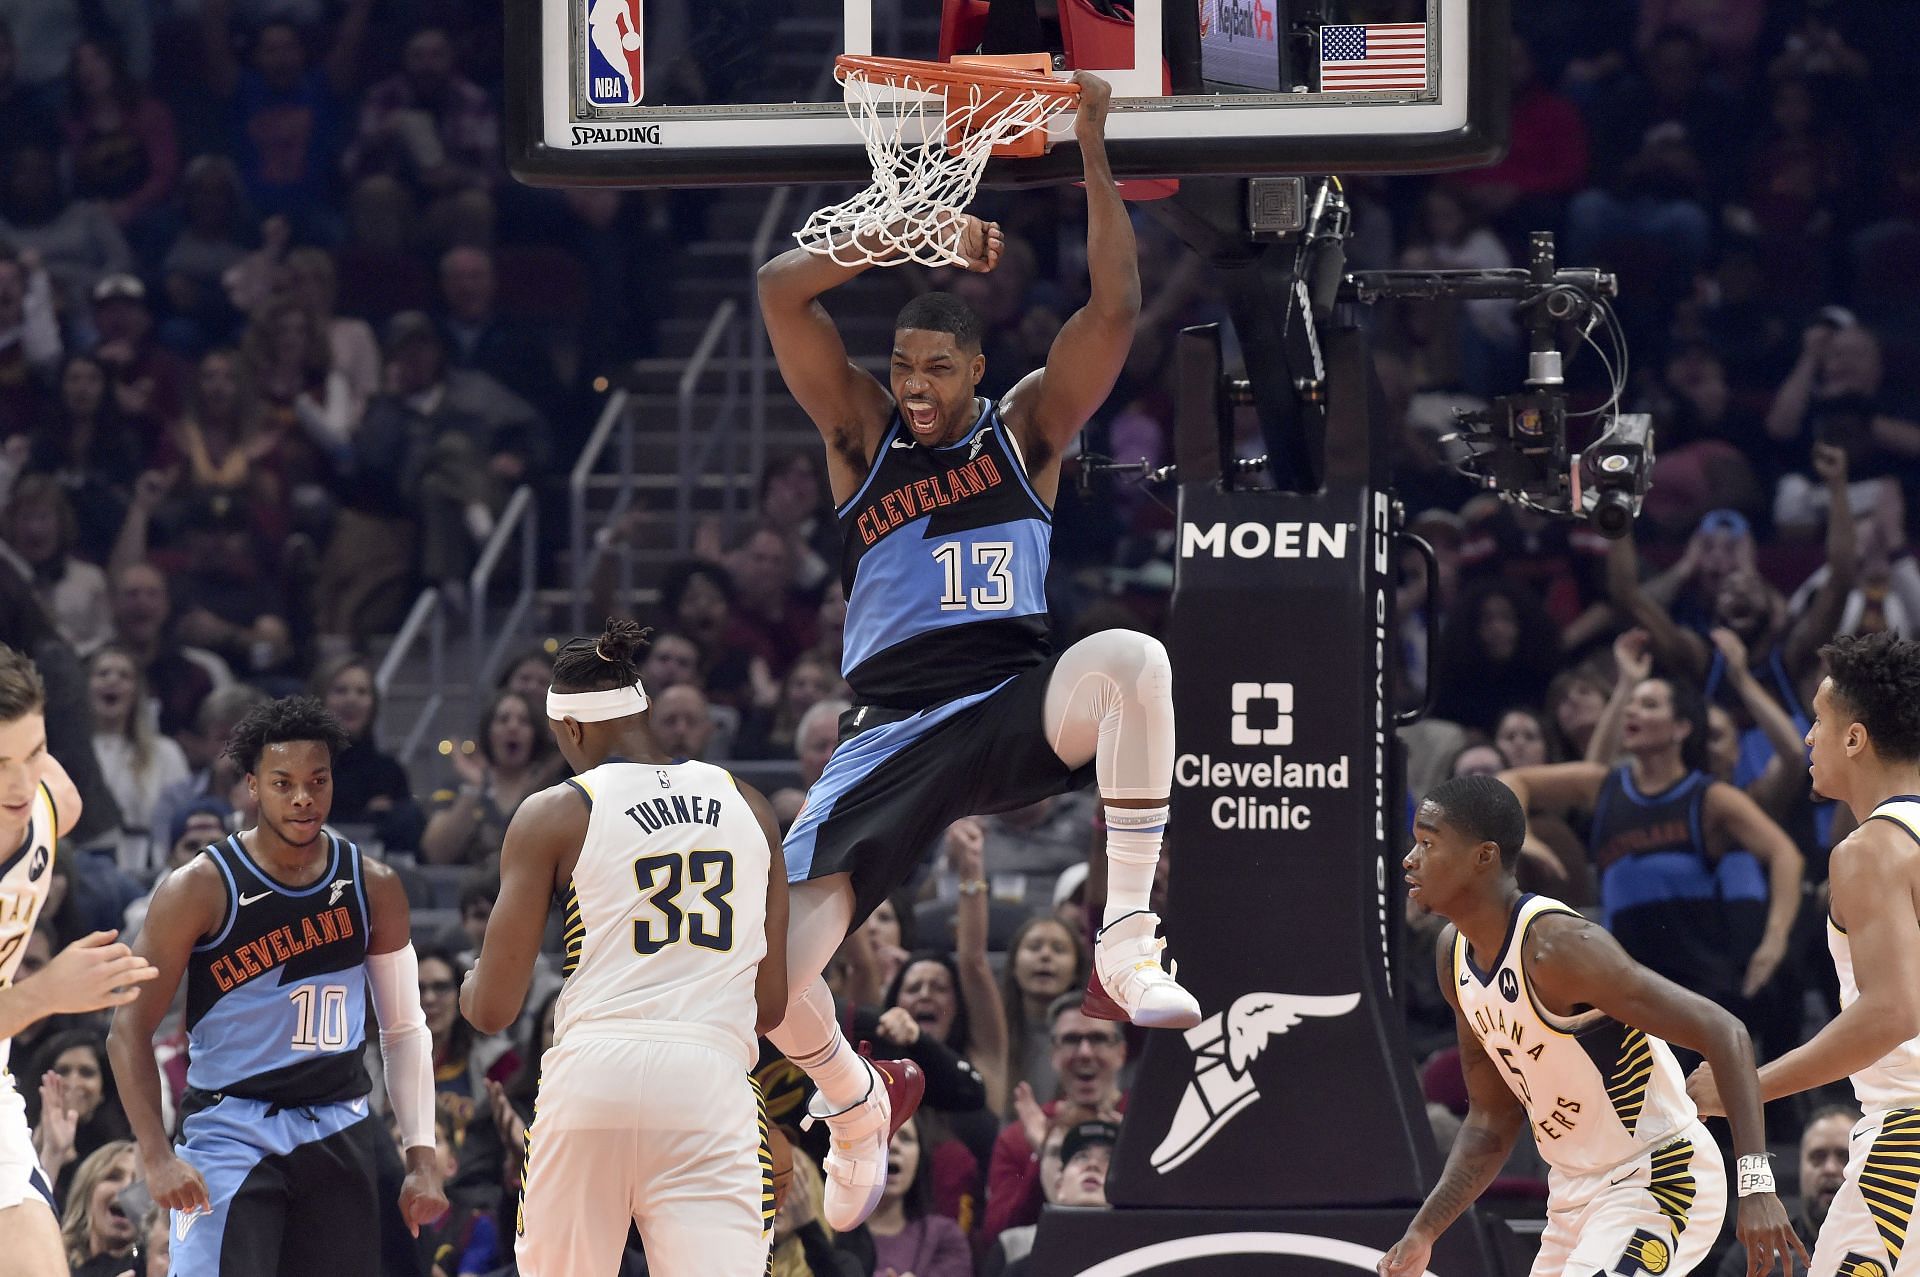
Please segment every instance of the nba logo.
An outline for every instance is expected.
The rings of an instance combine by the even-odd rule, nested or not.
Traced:
[[[643,91],[643,71],[642,0],[585,0],[589,38],[585,61],[587,100],[595,106],[632,106],[640,104]]]

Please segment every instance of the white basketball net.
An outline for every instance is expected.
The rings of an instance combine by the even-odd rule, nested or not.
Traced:
[[[974,196],[992,149],[1040,129],[1064,103],[1045,86],[1015,89],[996,85],[956,84],[947,89],[903,75],[878,80],[852,69],[844,73],[847,112],[862,132],[875,175],[872,184],[848,200],[815,212],[794,236],[804,248],[844,265],[898,265],[911,260],[930,267],[965,263],[958,247],[964,230],[963,210]]]

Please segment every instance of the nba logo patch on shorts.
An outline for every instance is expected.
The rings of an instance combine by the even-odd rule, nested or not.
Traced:
[[[575,0],[584,6],[586,36],[582,69],[586,101],[597,107],[622,107],[639,105],[642,99],[644,47],[642,10],[646,0]]]

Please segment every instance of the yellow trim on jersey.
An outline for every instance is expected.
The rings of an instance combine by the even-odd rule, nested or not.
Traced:
[[[1608,1095],[1617,1116],[1630,1135],[1634,1133],[1644,1106],[1654,1064],[1654,1059],[1650,1041],[1643,1031],[1631,1026],[1623,1026],[1625,1030],[1621,1044],[1620,1053],[1606,1086]]]
[[[570,881],[564,907],[563,964],[561,973],[564,978],[572,975],[581,960],[586,931],[577,891]]]
[[[1920,1108],[1889,1109],[1864,1161],[1858,1187],[1894,1266],[1898,1267],[1920,1184]]]
[[[595,796],[591,788],[582,777],[579,776],[569,777],[570,782],[581,790],[586,796],[591,804],[595,800]]]
[[[1647,1190],[1654,1198],[1662,1214],[1666,1217],[1673,1239],[1677,1242],[1689,1223],[1689,1213],[1697,1193],[1697,1183],[1691,1168],[1694,1146],[1690,1140],[1682,1139],[1653,1152],[1651,1164],[1651,1175]]]
[[[1525,964],[1524,949],[1515,949],[1521,969],[1521,982],[1536,1017],[1544,1028],[1554,1035],[1570,1039],[1578,1038],[1579,1033],[1561,1028],[1556,1021],[1564,1018],[1548,1012],[1540,1003],[1529,980],[1525,978],[1524,970]],[[1580,918],[1584,917],[1575,910],[1562,906],[1540,908],[1527,919],[1514,940],[1516,946],[1524,945],[1527,933],[1536,920],[1542,917],[1556,915],[1564,915]]]
[[[774,1169],[765,1096],[756,1078],[749,1074],[748,1080],[754,1093],[759,1136],[758,1159],[761,1175],[761,1210],[763,1221],[763,1233],[770,1236],[774,1229],[777,1210],[774,1182]]]
[[[51,830],[50,845],[57,847],[60,836],[59,820],[57,803],[46,780],[42,780],[38,785],[46,800],[49,824]]]

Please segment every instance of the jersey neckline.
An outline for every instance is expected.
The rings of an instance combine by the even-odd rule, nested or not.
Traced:
[[[1521,893],[1511,910],[1502,944],[1490,967],[1484,973],[1474,958],[1472,942],[1461,932],[1460,937],[1463,948],[1463,958],[1470,972],[1479,982],[1482,987],[1488,986],[1502,966],[1518,932],[1518,919],[1527,902],[1536,898],[1536,893]]]
[[[329,866],[314,882],[303,887],[296,887],[284,882],[269,872],[248,850],[237,832],[229,835],[227,840],[249,869],[278,892],[292,896],[304,896],[316,893],[336,877],[340,869],[340,840],[329,831],[322,831],[329,841]]]

